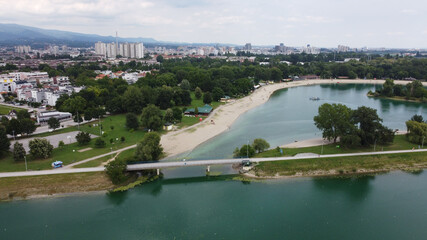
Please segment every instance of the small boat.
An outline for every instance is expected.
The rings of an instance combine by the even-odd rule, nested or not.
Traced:
[[[318,97],[310,97],[310,100],[315,101],[317,101],[321,99]]]

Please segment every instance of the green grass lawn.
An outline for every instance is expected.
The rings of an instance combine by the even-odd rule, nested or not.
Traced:
[[[191,92],[191,97],[192,99],[191,106],[188,106],[188,108],[201,107],[202,107],[206,104],[204,103],[203,102],[203,97],[202,95],[201,99],[196,99],[195,94],[194,92]],[[217,108],[219,106],[225,104],[223,103],[214,101],[210,104],[213,108],[213,109]]]
[[[360,156],[333,158],[323,158],[305,159],[285,161],[263,162],[258,165],[253,169],[257,176],[274,176],[277,174],[285,176],[290,176],[299,173],[307,174],[307,173],[315,171],[326,171],[335,170],[341,173],[356,173],[363,169],[364,170],[393,170],[402,169],[402,170],[415,168],[416,169],[427,166],[427,153],[408,153],[384,155]]]
[[[314,147],[292,148],[283,148],[284,155],[281,155],[276,149],[272,149],[262,153],[256,155],[255,157],[270,157],[289,156],[293,156],[299,153],[313,153],[320,154],[322,150],[322,146],[312,146]],[[375,151],[381,151],[404,150],[408,150],[414,148],[412,147],[418,148],[418,144],[415,144],[408,142],[405,135],[396,135],[392,144],[386,145],[377,145]],[[342,146],[338,143],[339,144],[329,144],[323,146],[323,154],[336,154],[343,153],[366,152],[370,152],[374,151],[374,146],[369,147],[347,148]]]
[[[28,169],[37,170],[50,169],[52,161],[62,161],[65,165],[79,161],[122,148],[135,144],[141,140],[145,133],[143,130],[137,130],[133,132],[128,131],[125,125],[125,114],[110,116],[102,120],[103,130],[106,136],[101,138],[106,142],[106,148],[95,148],[94,144],[95,140],[93,139],[88,145],[80,146],[76,143],[69,144],[65,141],[66,145],[62,149],[56,148],[54,149],[51,158],[34,160],[31,156],[27,156]],[[24,162],[14,162],[13,158],[11,153],[7,153],[0,161],[0,172],[21,171],[25,171],[25,166]],[[91,127],[88,125],[93,125],[94,123],[81,125],[79,130],[88,132],[95,135],[99,135],[99,127]],[[91,147],[92,150],[81,152],[77,151],[83,149]],[[72,127],[66,131],[76,131],[78,127]],[[123,136],[125,137],[125,141],[123,142],[119,139]],[[113,139],[113,143],[110,143],[110,139]],[[57,131],[55,134],[63,132]],[[114,125],[114,129],[110,128]]]
[[[22,108],[14,108],[9,106],[3,105],[0,104],[0,115],[6,115],[11,111],[9,110],[15,109],[17,111],[22,110]]]

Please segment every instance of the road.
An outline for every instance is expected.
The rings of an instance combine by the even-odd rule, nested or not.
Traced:
[[[175,167],[207,166],[235,164],[247,159],[217,159],[215,160],[205,160],[187,161],[165,162],[138,164],[128,165],[127,170],[130,171],[136,171],[150,169],[177,168]],[[0,173],[0,178],[6,177],[32,176],[58,174],[92,172],[99,172],[104,171],[104,167],[96,167],[92,168],[67,168],[37,171],[19,172],[10,172]],[[416,150],[402,150],[392,151],[370,152],[357,153],[337,154],[318,155],[317,158],[326,158],[346,157],[357,156],[380,155],[391,154],[406,153],[427,152],[427,149],[420,149]],[[301,155],[303,156],[267,158],[252,158],[251,161],[256,162],[279,161],[289,160],[310,159],[316,158],[311,155]],[[113,153],[124,150],[123,149],[122,149],[113,152]],[[101,157],[98,156],[93,158],[95,159]],[[130,146],[127,148],[131,148],[135,146]],[[112,153],[104,154],[106,156]],[[90,159],[85,160],[86,161],[90,161]]]

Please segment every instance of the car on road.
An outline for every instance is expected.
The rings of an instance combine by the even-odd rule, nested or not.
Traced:
[[[61,161],[56,161],[52,163],[52,167],[55,168],[59,168],[63,167],[63,162]]]

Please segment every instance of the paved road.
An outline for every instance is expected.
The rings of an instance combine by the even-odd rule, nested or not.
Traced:
[[[219,159],[217,160],[201,160],[193,161],[165,162],[152,163],[140,164],[136,164],[128,165],[127,170],[130,171],[134,171],[150,169],[158,169],[180,167],[197,166],[220,165],[241,163],[242,161],[248,159]],[[355,156],[378,155],[401,153],[427,152],[427,149],[420,149],[418,150],[405,150],[389,151],[371,152],[357,153],[337,154],[317,155],[317,158],[325,158],[346,157]],[[254,162],[282,161],[287,160],[309,159],[316,158],[315,156],[311,155],[304,155],[300,156],[288,157],[264,158],[251,158],[250,160]]]
[[[206,160],[169,162],[164,162],[140,164],[128,165],[127,170],[130,171],[135,171],[149,169],[155,169],[172,168],[181,167],[200,166],[223,165],[239,163],[244,159],[218,159],[216,160]],[[71,173],[94,172],[99,172],[104,171],[104,167],[96,167],[94,168],[77,168],[45,170],[39,171],[17,172],[10,172],[0,173],[0,178],[5,177],[32,176]],[[318,155],[318,158],[324,158],[358,156],[376,155],[380,155],[402,153],[406,153],[427,152],[427,149],[421,149],[417,150],[401,150],[393,151],[371,152],[358,153],[338,154]],[[311,159],[314,157],[312,156],[297,156],[293,157],[264,158],[253,158],[249,160],[256,162],[279,161],[288,160]],[[114,152],[122,151],[124,149],[121,149]],[[135,146],[128,146],[129,149]],[[95,159],[103,156],[98,156],[94,158]],[[89,159],[88,159],[84,161],[89,161],[93,159]],[[103,155],[112,154],[110,153],[106,154]]]

